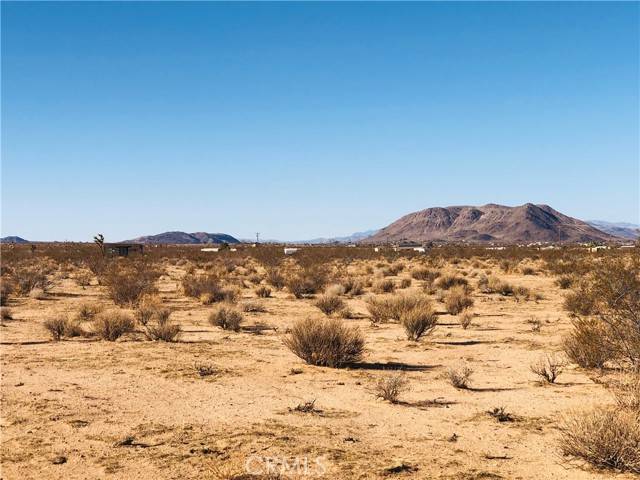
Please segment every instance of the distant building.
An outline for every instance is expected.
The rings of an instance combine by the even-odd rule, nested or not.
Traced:
[[[144,246],[141,244],[110,243],[109,243],[104,245],[105,255],[110,256],[128,257],[131,254],[142,254],[144,250]]]

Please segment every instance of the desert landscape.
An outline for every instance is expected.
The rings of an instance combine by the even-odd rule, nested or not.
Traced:
[[[638,348],[638,248],[595,251],[573,245],[555,249],[440,246],[423,253],[371,247],[304,247],[288,257],[278,246],[244,245],[209,253],[192,246],[146,246],[145,253],[124,258],[103,256],[99,245],[79,244],[2,245],[2,478],[211,478],[216,479],[319,478],[567,479],[632,478],[640,471],[638,410],[640,390],[637,374]],[[632,311],[621,313],[609,299],[619,293]],[[605,280],[616,292],[592,292]],[[623,346],[610,339],[625,328]],[[600,340],[590,338],[596,328]]]

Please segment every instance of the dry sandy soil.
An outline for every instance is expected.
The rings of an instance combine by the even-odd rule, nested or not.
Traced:
[[[226,332],[207,323],[211,308],[181,294],[179,281],[184,271],[173,265],[160,280],[160,293],[184,331],[178,343],[150,342],[137,333],[113,342],[79,338],[52,343],[42,323],[56,313],[73,314],[81,303],[90,300],[113,306],[99,285],[82,289],[70,278],[58,280],[47,299],[12,298],[13,319],[1,326],[2,378],[2,479],[54,478],[77,479],[189,479],[228,478],[245,473],[264,474],[270,465],[290,477],[458,479],[627,479],[633,476],[594,470],[561,457],[558,446],[559,420],[570,411],[612,401],[609,393],[586,372],[568,365],[556,385],[541,385],[529,366],[545,353],[559,351],[561,336],[571,325],[561,307],[562,294],[550,276],[498,274],[502,279],[543,294],[542,301],[517,301],[512,297],[474,293],[476,319],[465,331],[454,316],[442,314],[434,334],[417,342],[407,341],[401,326],[390,322],[375,327],[369,320],[363,296],[346,300],[359,318],[345,321],[360,327],[368,340],[365,361],[351,368],[337,369],[308,366],[283,345],[284,332],[294,321],[312,315],[322,316],[309,299],[297,300],[285,291],[276,291],[273,298],[259,299],[268,312],[246,314],[246,326],[264,325],[272,328]],[[394,369],[404,369],[411,386],[396,405],[376,398],[375,383]],[[444,376],[447,369],[464,363],[474,369],[469,390],[455,389]],[[504,406],[516,421],[500,423],[487,414],[488,409]],[[215,375],[200,377],[193,366],[208,363],[216,368]],[[315,412],[295,412],[294,406],[315,399]],[[543,322],[538,333],[527,320],[534,318]],[[256,296],[251,289],[244,289],[243,300]],[[408,291],[420,291],[420,282],[414,280]],[[467,263],[453,267],[473,272]]]

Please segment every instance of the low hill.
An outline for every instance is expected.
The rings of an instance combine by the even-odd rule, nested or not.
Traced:
[[[582,221],[563,214],[546,205],[536,205],[529,203],[514,207],[492,204],[481,206],[457,206],[431,208],[408,214],[363,241],[367,243],[379,243],[409,241],[432,241],[455,242],[484,243],[488,242],[505,243],[562,242],[572,243],[577,242],[602,242],[619,240],[619,238],[601,231]]]
[[[222,233],[211,233],[201,232],[189,233],[177,231],[167,232],[154,235],[143,236],[127,241],[129,243],[156,244],[219,244],[223,243],[234,244],[241,242],[230,235]]]
[[[9,236],[1,238],[0,239],[0,243],[12,243],[21,244],[32,243],[27,240],[18,236]]]

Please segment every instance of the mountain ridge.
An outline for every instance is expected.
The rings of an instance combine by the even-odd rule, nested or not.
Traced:
[[[491,203],[481,206],[462,206],[434,207],[407,214],[383,228],[376,234],[363,240],[364,243],[380,243],[410,241],[432,241],[482,243],[533,243],[537,242],[548,243],[554,242],[563,243],[594,242],[616,241],[621,239],[602,231],[582,221],[563,214],[544,204],[537,205],[530,203],[513,207]]]

